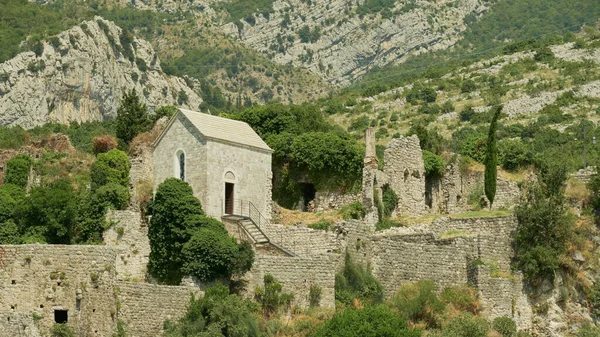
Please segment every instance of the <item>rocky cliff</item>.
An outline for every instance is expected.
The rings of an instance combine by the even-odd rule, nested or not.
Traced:
[[[238,38],[247,46],[269,55],[275,62],[308,68],[313,72],[332,83],[342,85],[360,77],[373,67],[382,66],[392,62],[400,62],[408,56],[428,51],[447,48],[456,42],[465,28],[463,20],[469,14],[479,14],[486,10],[486,3],[478,0],[440,1],[396,1],[392,7],[378,11],[364,7],[369,5],[370,1],[326,0],[305,1],[301,0],[278,0],[273,3],[274,12],[267,16],[255,13],[253,18],[225,24],[222,29],[225,33]]]
[[[58,122],[62,123],[104,120],[115,116],[122,95],[125,90],[135,89],[151,110],[166,105],[176,105],[196,109],[202,101],[197,92],[199,87],[192,80],[166,76],[161,70],[160,61],[149,42],[132,36],[111,22],[100,17],[96,17],[47,40],[39,50],[22,53],[0,65],[0,125],[16,125],[29,128],[49,122]]]

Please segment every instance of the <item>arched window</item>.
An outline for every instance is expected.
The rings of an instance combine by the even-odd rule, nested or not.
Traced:
[[[182,151],[179,155],[179,171],[180,179],[183,181],[185,181],[185,155]]]
[[[173,169],[173,176],[178,178],[183,181],[185,181],[186,177],[186,166],[185,168],[186,162],[185,164],[186,157],[185,159],[185,154],[182,150],[178,150],[175,154],[173,160],[174,164]]]

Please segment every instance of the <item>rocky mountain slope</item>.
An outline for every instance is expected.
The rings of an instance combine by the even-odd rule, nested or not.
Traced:
[[[374,1],[359,2],[343,0],[286,1],[280,0],[273,3],[273,12],[266,16],[258,13],[253,15],[251,20],[242,20],[224,25],[221,29],[231,36],[237,36],[246,46],[269,55],[275,62],[305,67],[333,84],[346,85],[360,77],[371,68],[402,60],[409,56],[432,50],[444,49],[455,43],[466,26],[462,20],[469,14],[479,14],[485,11],[487,2],[477,0],[443,1],[393,1],[381,10],[369,7]]]
[[[28,128],[51,122],[63,123],[105,120],[115,116],[122,95],[125,90],[135,89],[152,110],[165,105],[174,105],[197,109],[202,101],[199,95],[199,87],[197,81],[165,75],[162,71],[159,58],[148,41],[133,37],[111,22],[100,17],[96,17],[45,41],[38,50],[22,53],[0,65],[0,125],[17,125]]]

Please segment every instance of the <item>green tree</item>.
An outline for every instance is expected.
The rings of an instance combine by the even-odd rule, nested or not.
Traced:
[[[94,191],[102,186],[111,183],[115,183],[127,187],[129,186],[129,173],[131,165],[126,153],[117,149],[113,149],[106,153],[98,154],[96,160],[91,167],[91,187]]]
[[[24,241],[57,244],[70,244],[72,239],[77,207],[77,197],[70,181],[65,179],[61,179],[44,186],[35,187],[31,189],[30,196],[24,200],[23,204],[18,207],[16,211],[16,218],[19,219],[21,230],[24,234]]]
[[[219,284],[215,286],[208,288],[203,296],[199,298],[192,297],[186,313],[178,322],[174,322],[166,321],[164,325],[165,329],[165,337],[194,337],[198,336],[225,337],[255,337],[259,336],[259,331],[257,319],[252,312],[255,306],[251,301],[229,293],[229,290],[224,286]]]
[[[186,221],[192,215],[203,215],[201,203],[193,194],[192,188],[185,182],[175,178],[169,178],[162,182],[158,187],[149,211],[152,216],[150,222],[148,235],[151,249],[148,266],[149,273],[161,282],[169,284],[179,284],[183,275],[181,269],[184,262],[182,251],[184,244],[189,240],[190,234],[187,230]]]
[[[568,214],[564,194],[564,188],[567,175],[566,166],[556,163],[540,169],[540,181],[536,183],[531,183],[525,186],[521,201],[515,210],[519,225],[514,238],[515,246],[515,267],[521,270],[527,279],[535,282],[547,277],[551,279],[560,265],[560,256],[567,252],[569,242],[573,234],[573,218]]]
[[[313,336],[316,337],[328,337],[332,336],[343,337],[416,337],[421,336],[421,331],[410,329],[404,319],[385,305],[381,304],[379,305],[367,306],[362,309],[358,309],[348,308],[338,312],[329,320],[319,327]]]
[[[116,124],[116,136],[127,144],[137,135],[147,130],[151,125],[146,105],[141,102],[134,88],[132,90],[123,94],[120,106],[117,111]]]
[[[442,157],[431,152],[423,149],[422,153],[423,161],[424,159],[425,172],[428,177],[441,177],[443,173],[444,169],[444,161]]]
[[[502,106],[496,106],[494,109],[494,114],[490,125],[487,142],[486,150],[486,154],[484,162],[485,166],[484,179],[484,186],[485,194],[490,203],[490,209],[492,205],[496,194],[497,174],[498,157],[497,136],[496,138],[497,121],[502,110]]]
[[[15,157],[14,157],[7,161],[6,168],[5,183],[12,184],[25,188],[27,186],[30,169],[33,163],[33,161],[28,154],[21,154]]]

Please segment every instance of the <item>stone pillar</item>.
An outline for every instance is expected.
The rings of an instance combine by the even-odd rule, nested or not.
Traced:
[[[366,149],[365,153],[364,164],[365,168],[370,167],[368,168],[377,169],[378,167],[378,161],[376,153],[376,142],[375,133],[373,128],[368,128],[365,132],[365,143]]]

